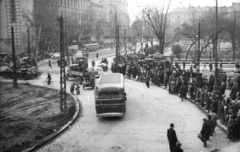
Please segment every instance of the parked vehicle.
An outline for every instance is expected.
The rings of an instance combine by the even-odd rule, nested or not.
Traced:
[[[67,76],[67,80],[69,80],[69,78],[77,78],[77,81],[81,84],[83,80],[84,77],[89,77],[91,75],[98,75],[98,71],[96,71],[93,69],[87,69],[85,65],[80,63],[81,64],[73,64],[68,67],[67,75],[65,76]]]
[[[60,59],[60,52],[57,52],[52,55],[52,59]]]
[[[95,77],[93,76],[86,76],[88,77],[83,77],[83,90],[87,87],[91,87],[89,88],[94,89],[95,85]]]
[[[102,67],[103,71],[107,71],[108,69],[108,62],[106,58],[102,59],[102,60],[98,66],[98,67]]]
[[[88,44],[84,44],[83,48],[86,50],[88,50],[89,52],[98,51],[96,50],[100,49],[100,44],[98,43],[90,43]]]

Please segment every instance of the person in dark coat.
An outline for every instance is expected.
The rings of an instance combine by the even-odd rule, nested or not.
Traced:
[[[146,85],[149,89],[150,85],[150,77],[148,73],[146,76]]]
[[[221,95],[224,95],[225,93],[226,88],[226,84],[223,80],[220,87],[220,91]]]
[[[204,117],[203,122],[202,128],[200,133],[202,134],[202,139],[201,139],[204,144],[204,147],[207,147],[207,141],[209,138],[211,134],[211,128],[209,124],[205,118]]]
[[[58,67],[60,67],[60,59],[58,59],[57,62]]]
[[[75,82],[73,82],[70,87],[70,91],[73,95],[74,94],[74,90]]]
[[[212,63],[209,63],[209,68],[211,72],[213,68]]]
[[[51,64],[51,60],[49,60],[49,67],[52,68]]]
[[[186,65],[185,61],[183,61],[183,69],[185,69],[185,65]]]
[[[235,83],[231,90],[230,95],[231,99],[234,100],[236,99],[238,90],[237,84]]]
[[[170,152],[174,152],[174,150],[176,146],[176,144],[178,141],[175,130],[174,129],[174,124],[172,123],[171,122],[170,127],[167,131],[167,137],[169,142]]]
[[[183,102],[183,99],[186,99],[187,88],[185,84],[182,84],[180,88],[180,97]]]

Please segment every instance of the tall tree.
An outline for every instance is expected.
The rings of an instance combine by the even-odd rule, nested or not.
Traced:
[[[35,59],[37,60],[39,52],[39,49],[41,41],[45,41],[47,39],[57,39],[59,38],[55,36],[59,35],[57,33],[59,30],[57,21],[58,13],[57,9],[58,5],[58,2],[50,2],[50,1],[47,3],[37,0],[34,5],[35,5],[35,8],[33,12],[23,10],[22,15],[25,22],[25,26],[31,29],[34,29],[35,33],[36,47],[35,53],[34,51]]]
[[[228,36],[225,37],[231,42],[232,46],[233,55],[232,57],[233,61],[235,61],[236,55],[237,44],[238,38],[240,35],[240,25],[237,24],[237,13],[235,10],[231,15],[231,17],[227,18],[226,17],[225,23],[227,24],[225,30],[226,31]]]
[[[143,10],[143,18],[145,22],[151,26],[159,42],[160,48],[159,53],[162,54],[164,53],[165,43],[165,38],[167,27],[167,18],[169,10],[171,4],[171,0],[169,0],[169,2],[165,8],[165,6],[164,4],[161,8],[153,7],[148,7],[144,9]]]

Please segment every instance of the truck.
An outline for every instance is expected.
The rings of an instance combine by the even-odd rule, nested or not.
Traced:
[[[74,58],[75,59],[73,64],[69,65],[68,70],[67,68],[67,72],[66,76],[68,81],[70,77],[71,78],[76,78],[79,83],[82,84],[83,78],[87,77],[94,76],[98,75],[98,71],[95,70],[91,68],[88,68],[88,56],[85,52],[81,51],[78,51]]]

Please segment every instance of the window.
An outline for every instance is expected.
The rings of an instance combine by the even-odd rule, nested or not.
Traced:
[[[64,4],[66,7],[66,0],[64,0]]]
[[[60,3],[60,5],[63,5],[63,0],[61,0]]]
[[[16,21],[16,11],[15,0],[10,0],[10,6],[11,10],[10,8],[11,12],[10,14],[11,16],[11,21],[14,22]]]
[[[70,4],[69,0],[68,1],[68,6],[70,6]]]

